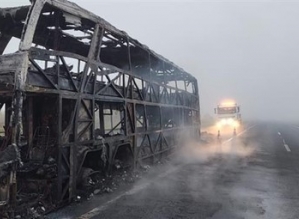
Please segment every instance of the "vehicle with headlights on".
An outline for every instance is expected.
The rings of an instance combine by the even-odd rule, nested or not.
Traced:
[[[218,132],[218,137],[220,137],[222,131],[226,130],[230,131],[231,130],[235,136],[237,132],[237,130],[241,124],[241,119],[240,106],[233,101],[225,101],[221,103],[214,110],[217,117],[217,124],[216,124]]]

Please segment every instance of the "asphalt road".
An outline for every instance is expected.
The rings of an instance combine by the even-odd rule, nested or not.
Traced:
[[[171,218],[251,219],[255,218],[270,219],[292,219],[299,218],[299,127],[291,124],[263,123],[256,123],[246,127],[244,131],[234,138],[228,137],[222,139],[221,143],[217,142],[207,145],[200,145],[196,143],[191,143],[185,146],[179,154],[169,163],[132,186],[112,194],[103,195],[95,198],[86,203],[70,206],[55,214],[52,214],[52,218],[84,218],[101,219],[105,218],[127,219],[144,218],[148,219]]]

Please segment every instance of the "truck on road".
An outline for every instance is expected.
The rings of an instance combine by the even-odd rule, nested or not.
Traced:
[[[233,131],[233,134],[236,135],[237,131],[241,124],[241,118],[240,107],[236,102],[232,101],[222,101],[214,110],[214,111],[217,117],[217,124],[216,122],[217,129],[217,133],[218,139],[221,135],[221,132],[225,130],[229,130]]]

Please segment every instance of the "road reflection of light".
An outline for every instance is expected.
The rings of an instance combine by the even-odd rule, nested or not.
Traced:
[[[221,130],[221,136],[217,139],[217,134],[218,130],[217,126],[211,126],[203,130],[204,134],[202,135],[202,139],[207,142],[210,142],[207,144],[201,144],[197,142],[190,142],[185,144],[180,153],[181,158],[187,162],[199,162],[203,161],[204,162],[216,156],[221,155],[227,156],[245,157],[250,156],[255,150],[256,146],[252,143],[249,145],[244,143],[241,136],[246,133],[247,129],[241,128],[237,129],[236,135],[233,134],[233,129],[229,128]]]
[[[218,135],[218,130],[220,130],[220,134],[222,139],[225,140],[232,137],[234,134],[234,127],[232,126],[223,126],[219,127],[216,123],[214,126],[210,126],[205,128],[202,128],[202,132],[206,132],[212,134],[216,136]],[[240,125],[236,126],[236,134],[240,133],[245,129],[241,126]]]

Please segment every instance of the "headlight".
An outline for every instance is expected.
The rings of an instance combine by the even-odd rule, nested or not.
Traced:
[[[227,120],[227,124],[229,125],[233,125],[234,121],[234,120],[230,118],[230,119]]]
[[[227,120],[225,119],[223,119],[220,121],[221,125],[226,125],[227,124]]]
[[[240,124],[238,121],[234,121],[233,124],[233,126],[237,128],[238,126],[239,128]]]

